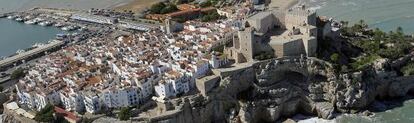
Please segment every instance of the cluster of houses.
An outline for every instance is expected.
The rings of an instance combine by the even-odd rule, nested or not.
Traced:
[[[236,63],[251,62],[255,60],[255,56],[265,51],[270,51],[277,57],[305,55],[311,57],[315,55],[317,34],[315,25],[316,17],[315,12],[307,10],[303,7],[291,9],[286,12],[266,11],[260,12],[245,19],[240,19],[250,13],[248,8],[219,10],[219,14],[230,17],[228,19],[211,22],[187,21],[181,24],[180,29],[170,25],[168,18],[164,29],[141,29],[145,32],[131,33],[125,35],[113,36],[117,29],[102,37],[93,37],[83,44],[69,46],[51,54],[31,65],[27,75],[16,84],[19,105],[24,105],[35,110],[40,110],[48,104],[59,105],[67,111],[97,113],[110,109],[141,105],[151,99],[162,102],[169,99],[196,92],[196,80],[212,74],[211,69],[217,69],[229,64],[229,59],[233,59]],[[70,17],[75,20],[114,25],[115,21],[109,18],[78,14]],[[223,52],[212,51],[212,48],[226,41],[231,47],[224,47]],[[140,25],[128,24],[139,29]]]
[[[215,45],[216,41],[224,38],[226,33],[234,32],[233,21],[225,21],[206,23],[194,21],[189,21],[183,24],[183,29],[179,32],[168,34],[159,30],[116,36],[116,38],[102,37],[90,38],[85,44],[68,46],[61,50],[51,54],[31,65],[26,76],[20,80],[16,85],[19,104],[27,105],[30,109],[39,110],[48,104],[59,105],[68,111],[81,112],[98,113],[107,109],[134,106],[142,104],[151,99],[159,101],[166,100],[184,95],[190,92],[196,92],[195,87],[195,80],[211,74],[211,69],[218,68],[230,63],[225,54],[217,52],[210,52],[211,47]]]

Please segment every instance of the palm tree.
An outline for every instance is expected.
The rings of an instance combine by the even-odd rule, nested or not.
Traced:
[[[343,25],[345,26],[343,27],[348,27],[349,22],[348,21],[344,21]]]
[[[365,21],[361,19],[359,22],[360,25],[364,25],[365,23]]]
[[[403,28],[399,26],[396,31],[398,34],[403,34],[404,32],[403,33]]]

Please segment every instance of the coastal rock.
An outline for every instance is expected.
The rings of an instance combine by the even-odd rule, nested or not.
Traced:
[[[345,112],[354,113],[362,111],[375,102],[376,98],[398,97],[403,96],[414,87],[414,76],[399,77],[390,79],[386,76],[393,76],[392,73],[384,71],[383,67],[387,66],[388,62],[381,60],[373,67],[368,68],[362,71],[337,74],[329,63],[319,60],[310,58],[308,59],[284,60],[279,59],[266,61],[255,63],[248,67],[232,71],[227,71],[226,76],[222,77],[217,87],[212,89],[210,93],[204,96],[194,96],[189,98],[189,103],[173,115],[157,120],[156,116],[150,121],[166,121],[188,123],[193,121],[208,122],[229,122],[233,123],[240,122],[244,123],[267,122],[275,122],[284,116],[291,116],[301,111],[301,113],[315,114],[319,117],[326,119],[331,119],[335,117],[336,112]]]
[[[334,114],[333,116],[335,109],[334,111],[334,107],[331,103],[327,102],[318,102],[314,104],[316,112],[317,112],[318,116],[323,118],[326,119],[330,119],[334,118]]]
[[[295,123],[297,122],[291,119],[288,119],[282,122],[283,123]]]

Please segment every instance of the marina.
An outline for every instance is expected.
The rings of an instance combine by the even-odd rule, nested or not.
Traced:
[[[0,18],[0,37],[1,35],[0,42],[0,57],[7,57],[13,55],[17,50],[22,49],[29,48],[36,43],[46,43],[50,40],[56,37],[56,34],[64,33],[65,32],[59,29],[60,28],[42,26],[38,25],[31,25],[25,24],[22,22],[17,21],[8,19],[6,19],[7,17],[3,18]]]
[[[23,61],[28,58],[33,57],[35,55],[39,55],[37,54],[43,53],[52,49],[57,48],[63,45],[64,43],[63,41],[59,41],[55,40],[57,41],[53,41],[47,44],[42,46],[38,46],[38,47],[28,51],[25,51],[19,50],[18,54],[11,57],[9,57],[0,61],[0,68],[2,67],[6,67],[12,65],[17,62],[22,61]]]

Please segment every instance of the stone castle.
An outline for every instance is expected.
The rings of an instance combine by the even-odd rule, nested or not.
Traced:
[[[250,62],[254,60],[255,56],[263,54],[263,53],[270,54],[274,57],[297,56],[305,55],[306,56],[311,57],[316,55],[317,41],[316,14],[314,11],[307,10],[305,6],[300,6],[287,10],[286,12],[272,11],[264,11],[256,14],[245,19],[241,27],[236,36],[234,36],[233,41],[229,46],[225,47],[224,51],[230,58],[235,60],[236,63]]]

